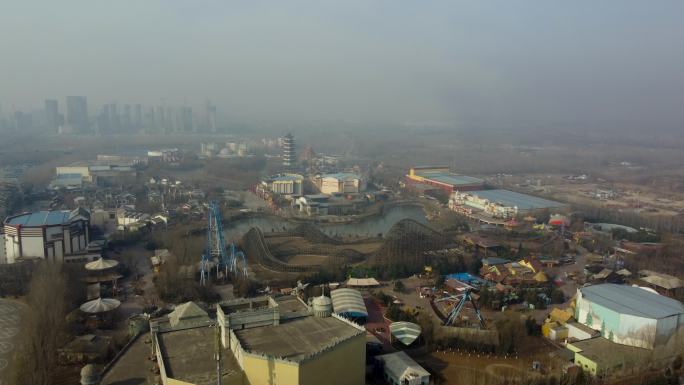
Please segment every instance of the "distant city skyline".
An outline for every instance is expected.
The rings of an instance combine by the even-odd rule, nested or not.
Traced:
[[[368,126],[384,122],[423,127],[463,128],[544,127],[555,130],[635,128],[649,131],[682,129],[684,92],[684,51],[678,48],[684,32],[684,1],[664,0],[656,3],[633,0],[580,1],[556,3],[541,0],[468,2],[459,0],[426,2],[349,0],[344,2],[280,1],[210,1],[201,5],[183,0],[94,2],[82,0],[34,3],[8,0],[0,15],[0,34],[13,38],[0,39],[2,58],[0,77],[0,103],[6,116],[15,108],[24,112],[43,104],[45,98],[63,100],[63,95],[86,95],[90,104],[98,107],[107,103],[186,106],[201,110],[205,99],[210,99],[218,106],[222,116],[245,122],[263,121],[272,124],[310,122],[356,122]]]
[[[218,131],[217,114],[218,108],[209,100],[205,100],[201,107],[194,109],[186,104],[182,105],[145,105],[138,103],[124,103],[112,102],[96,105],[89,103],[87,96],[68,95],[61,99],[45,98],[42,106],[33,106],[26,110],[13,107],[9,114],[0,105],[0,131],[37,130],[43,129],[46,133],[83,133],[116,134],[147,132],[169,133],[174,132],[201,132],[214,133]]]

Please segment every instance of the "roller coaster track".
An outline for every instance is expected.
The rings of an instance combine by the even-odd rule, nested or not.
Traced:
[[[287,263],[275,257],[271,252],[263,233],[259,228],[253,227],[243,236],[242,246],[249,258],[255,258],[255,261],[260,265],[271,270],[285,272],[308,272],[319,271],[324,265],[297,265]],[[333,256],[332,258],[338,259]]]
[[[384,243],[374,254],[377,263],[384,265],[400,262],[418,264],[424,263],[424,251],[439,250],[443,249],[448,242],[447,238],[442,233],[412,219],[403,219],[395,224],[386,234]]]
[[[423,224],[411,219],[403,219],[395,224],[387,233],[382,246],[372,254],[383,264],[387,264],[400,260],[424,258],[423,253],[430,250],[440,250],[448,243],[446,237],[441,233]],[[254,258],[255,262],[271,270],[286,272],[308,272],[319,271],[325,265],[302,265],[290,264],[274,256],[261,229],[254,227],[245,234],[242,239],[242,247],[249,258]],[[350,248],[339,249],[330,254],[330,250],[322,246],[312,246],[296,252],[288,252],[285,256],[301,254],[329,255],[331,265],[351,264],[362,262],[367,256]],[[340,245],[340,241],[330,238],[312,225],[298,227],[291,235],[301,236],[313,241]],[[423,263],[416,260],[415,263]]]

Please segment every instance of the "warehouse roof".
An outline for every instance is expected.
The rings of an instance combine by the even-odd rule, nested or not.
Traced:
[[[365,335],[365,330],[335,317],[320,318],[311,316],[309,317],[299,318],[276,325],[243,329],[234,331],[236,336],[244,350],[269,356],[295,361],[301,361],[312,355],[328,347],[339,343],[357,335]]]
[[[455,174],[446,172],[417,172],[416,174],[421,177],[432,180],[442,183],[457,186],[477,184],[483,184],[484,180],[478,178],[462,175]]]
[[[346,288],[331,290],[331,300],[332,298],[334,312],[338,314],[353,317],[367,317],[368,313],[361,294],[357,290]]]
[[[400,352],[393,353],[377,356],[377,359],[382,361],[386,370],[396,378],[402,380],[407,377],[409,378],[417,376],[422,377],[431,375],[421,366],[404,352],[400,350]]]
[[[598,365],[599,371],[606,370],[610,370],[614,368],[624,368],[641,363],[651,356],[651,350],[614,343],[603,337],[597,337],[572,343],[571,347],[576,353],[589,359]]]
[[[491,202],[496,202],[508,207],[516,207],[522,210],[527,210],[558,207],[566,206],[565,204],[529,195],[502,189],[495,189],[491,190],[483,190],[468,192],[468,193],[490,201]]]
[[[290,181],[303,180],[304,176],[297,174],[277,174],[279,175],[274,175],[268,178],[274,181]]]
[[[45,226],[51,226],[68,224],[72,219],[76,219],[79,215],[85,219],[89,217],[88,211],[81,208],[79,208],[72,211],[62,210],[64,211],[40,211],[29,213],[25,213],[11,217],[9,217],[5,220],[5,224],[13,226],[28,226],[32,227]]]
[[[677,314],[684,313],[684,305],[677,300],[656,294],[638,287],[613,284],[602,284],[584,287],[579,289],[583,297],[592,302],[620,313],[642,317],[658,319]]]
[[[68,222],[70,211],[37,211],[39,212],[27,213],[8,218],[5,223],[10,225],[17,226],[19,225],[24,226],[38,226],[47,225],[47,226],[64,224]]]
[[[684,281],[676,277],[666,274],[659,273],[653,272],[649,272],[649,275],[641,278],[641,280],[650,284],[656,286],[669,290],[676,289],[684,286]]]

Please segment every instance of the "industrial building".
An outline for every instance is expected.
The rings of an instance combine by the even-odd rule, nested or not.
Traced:
[[[58,166],[55,170],[55,178],[52,183],[52,187],[80,187],[85,184],[90,184],[102,186],[111,185],[134,180],[137,175],[137,171],[136,166],[139,162],[139,158],[125,159],[119,157],[112,159],[108,159],[104,157],[95,161],[81,162],[76,162],[66,166]]]
[[[567,348],[574,353],[574,363],[587,373],[597,376],[604,376],[616,372],[628,370],[639,370],[648,367],[651,356],[651,350],[630,346],[622,345],[614,343],[603,337],[597,337],[567,344]]]
[[[411,168],[405,179],[407,185],[416,187],[425,186],[437,188],[447,194],[450,194],[455,191],[462,191],[481,190],[485,188],[485,184],[484,180],[478,178],[451,173],[448,166],[417,166]]]
[[[315,298],[308,304],[294,296],[265,297],[244,298],[223,302],[217,305],[217,319],[210,319],[206,312],[193,303],[187,303],[179,306],[168,316],[151,321],[152,340],[163,385],[185,384],[204,385],[217,383],[217,375],[221,375],[221,381],[224,385],[241,384],[259,385],[296,384],[320,384],[323,378],[327,384],[350,385],[361,385],[365,383],[365,331],[362,327],[332,313],[330,298],[323,296]],[[220,362],[216,363],[215,354],[218,350],[221,358]]]
[[[470,216],[479,214],[498,219],[509,219],[514,218],[519,215],[534,213],[536,211],[547,209],[563,209],[567,207],[565,204],[537,197],[502,189],[466,191],[459,190],[452,193],[449,200],[449,208],[453,210]]]
[[[87,210],[80,208],[72,211],[42,211],[30,213],[24,213],[6,218],[4,222],[5,251],[7,263],[14,263],[24,259],[43,259],[61,262],[73,260],[93,259],[100,254],[88,259],[87,255],[90,238],[89,226],[90,216]]]
[[[269,177],[263,180],[257,188],[257,192],[259,195],[267,192],[273,192],[271,193],[287,196],[299,196],[303,195],[303,189],[304,177],[298,174],[284,173]]]
[[[340,194],[359,193],[366,190],[366,185],[365,180],[355,173],[342,172],[340,173],[317,175],[314,180],[316,185],[322,194],[331,194],[342,193]]]
[[[648,349],[654,349],[669,343],[671,339],[684,324],[684,305],[677,300],[657,294],[652,289],[614,284],[599,284],[580,288],[577,293],[575,314],[575,318],[581,323],[588,326],[597,331],[608,340],[619,344]]]

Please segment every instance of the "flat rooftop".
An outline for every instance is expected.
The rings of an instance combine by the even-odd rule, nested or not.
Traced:
[[[308,313],[308,310],[305,304],[300,301],[297,297],[289,295],[291,296],[283,296],[273,298],[277,302],[279,311],[281,315],[285,315],[289,313]]]
[[[598,337],[590,339],[571,343],[575,350],[581,350],[577,353],[598,364],[600,370],[604,368],[609,370],[624,365],[625,367],[643,362],[650,358],[652,352],[647,349],[640,348],[614,343],[603,337]]]
[[[493,189],[491,190],[481,190],[469,192],[468,193],[490,201],[499,203],[507,207],[516,207],[520,210],[527,210],[562,207],[567,205],[562,203],[508,190],[500,189]]]
[[[660,295],[638,287],[614,284],[601,284],[584,287],[580,289],[582,296],[592,302],[617,312],[647,318],[659,319],[678,314],[684,314],[684,304],[674,299]]]
[[[281,174],[279,175],[275,175],[268,178],[266,179],[269,179],[273,181],[303,181],[303,178],[304,179],[302,175],[292,174]]]
[[[457,186],[485,184],[483,179],[467,176],[444,172],[416,172],[417,175],[424,178],[436,181],[442,183]]]
[[[293,361],[300,361],[310,355],[323,349],[336,341],[345,340],[356,335],[365,335],[365,331],[356,328],[345,322],[333,317],[321,318],[310,316],[285,322],[278,325],[253,328],[249,329],[235,330],[235,334],[244,350],[265,355],[287,359]]]
[[[153,383],[154,375],[151,370],[153,363],[147,359],[150,355],[150,345],[144,342],[150,338],[149,332],[148,332],[138,336],[138,337],[109,369],[102,377],[101,385],[133,385],[149,383]]]
[[[216,350],[216,329],[212,327],[201,327],[161,333],[158,336],[165,368],[168,377],[197,385],[211,385],[216,384],[216,364],[214,358],[214,354]],[[241,370],[230,351],[222,349],[222,377],[225,383],[227,378],[237,375],[241,375]]]
[[[27,213],[8,218],[5,223],[14,226],[39,226],[48,225],[46,226],[59,225],[68,223],[70,212],[68,211],[37,211],[39,212]]]

